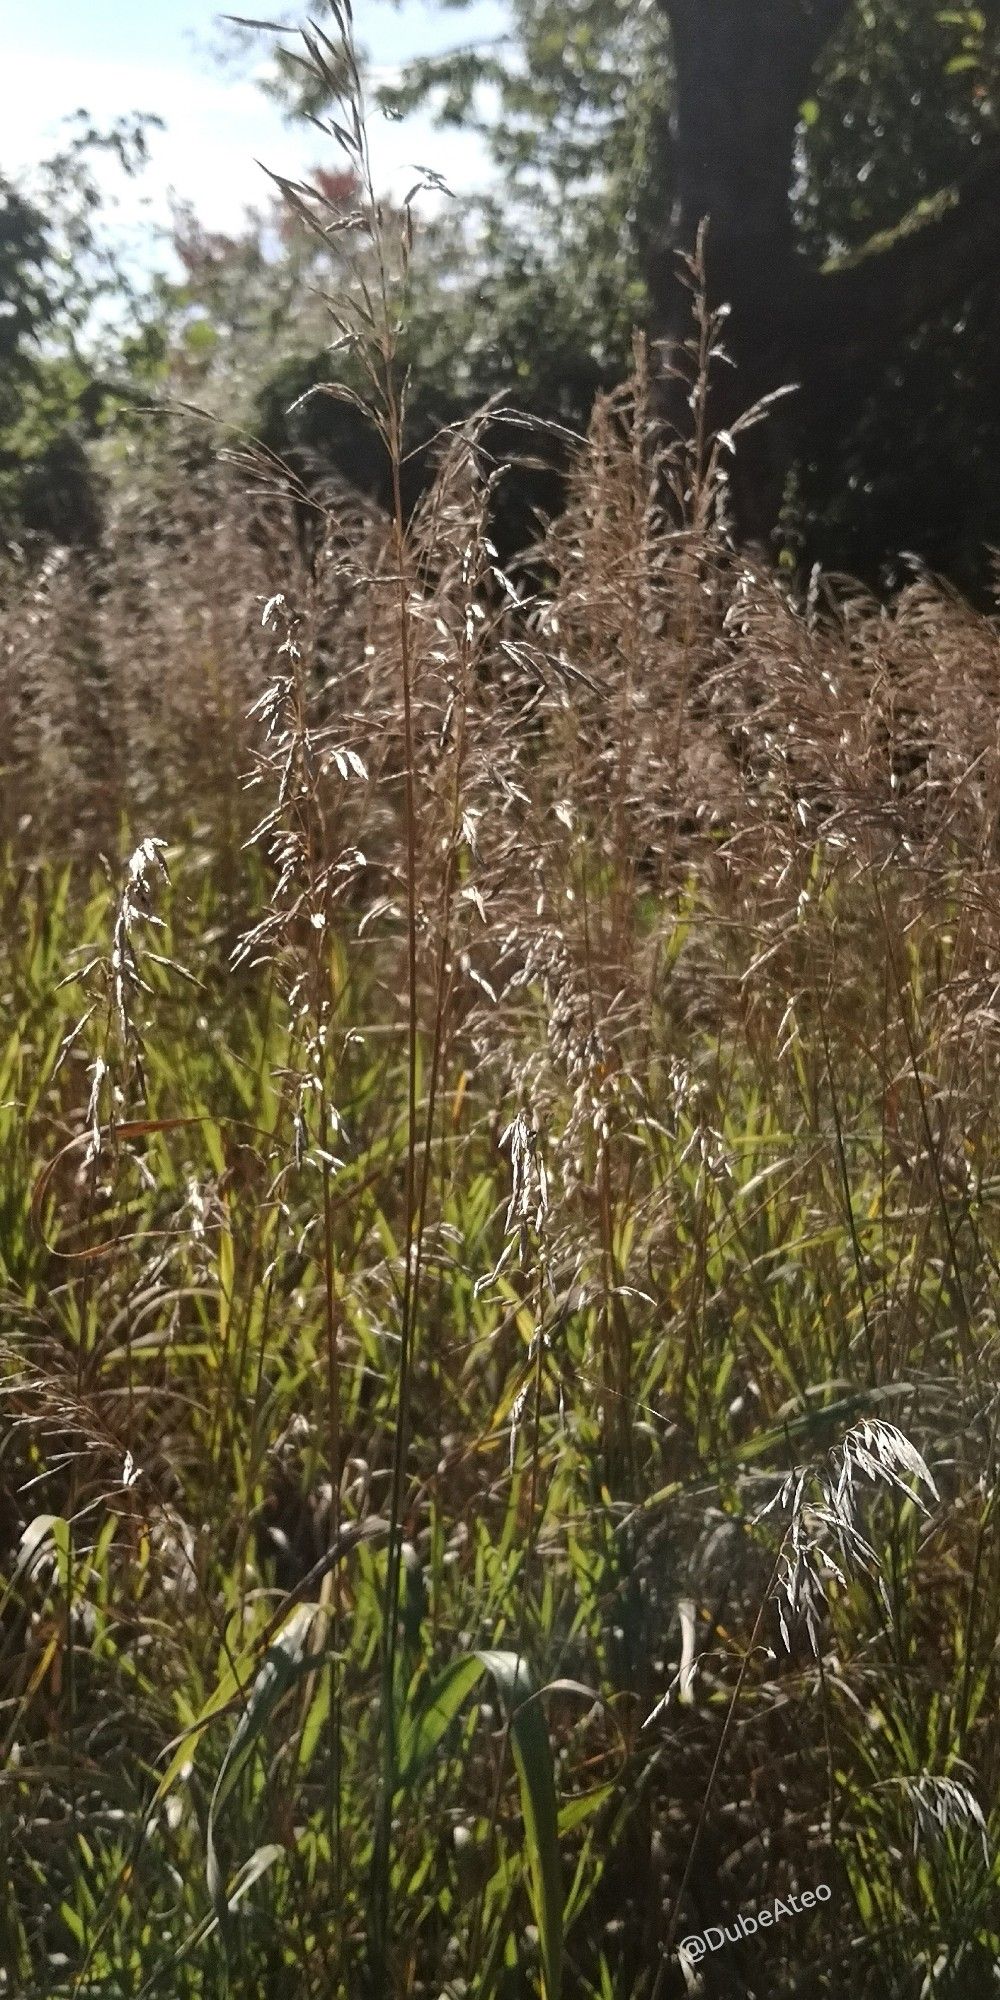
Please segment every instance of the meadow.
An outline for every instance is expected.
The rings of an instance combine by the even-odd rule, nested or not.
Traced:
[[[504,573],[489,538],[495,469],[472,423],[445,439],[437,480],[410,521],[335,495],[313,513],[234,464],[164,472],[141,505],[123,498],[99,558],[11,551],[0,578],[3,923],[0,929],[0,1729],[0,1991],[15,1996],[425,1995],[428,2000],[666,2000],[680,1994],[971,1996],[997,1991],[998,1683],[997,1312],[1000,1246],[1000,636],[997,624],[920,570],[890,604],[835,576],[796,580],[730,543],[724,472],[740,436],[711,437],[705,398],[719,325],[698,299],[688,350],[692,435],[665,448],[650,411],[647,355],[575,450],[567,505],[521,570]],[[831,1897],[691,1963],[679,1942],[822,1883]],[[372,344],[376,413],[397,469],[405,447],[389,316]]]

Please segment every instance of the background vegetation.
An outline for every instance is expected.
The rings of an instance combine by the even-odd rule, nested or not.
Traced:
[[[568,456],[567,502],[526,562],[503,567],[490,532],[504,476],[489,443],[510,409],[450,426],[422,495],[405,493],[413,234],[372,189],[355,70],[314,39],[306,54],[344,134],[343,179],[284,193],[308,243],[336,225],[344,263],[328,304],[364,390],[388,504],[342,486],[311,497],[259,447],[220,459],[198,434],[122,449],[96,549],[14,544],[0,575],[3,752],[0,1103],[0,1728],[0,1974],[16,1996],[346,1994],[661,2000],[688,1993],[957,2000],[995,1990],[998,1957],[997,1030],[1000,649],[996,623],[919,567],[889,602],[817,570],[802,583],[733,547],[726,475],[752,424],[713,440],[708,400],[723,333],[693,256],[689,336],[674,356],[690,397],[690,440],[663,441],[644,341]],[[678,1941],[823,1882],[831,1901],[690,1966]]]
[[[794,407],[804,418],[778,483],[772,552],[807,569],[815,557],[881,584],[900,581],[899,549],[912,549],[980,595],[987,586],[983,550],[1000,539],[992,472],[1000,440],[994,236],[1000,19],[994,0],[978,8],[879,0],[742,0],[721,95],[763,104],[791,61],[798,15],[817,16],[815,62],[806,68],[784,160],[795,256],[819,270],[862,256],[868,331],[882,331],[864,365],[832,341]],[[419,104],[482,133],[497,176],[488,195],[416,206],[421,245],[405,308],[411,450],[495,395],[533,414],[585,430],[595,395],[627,379],[635,326],[661,335],[674,249],[689,254],[705,202],[687,212],[672,26],[688,0],[516,0],[507,38],[414,63],[369,93],[392,116]],[[330,243],[302,231],[285,205],[261,195],[242,232],[223,237],[186,209],[173,215],[176,277],[145,282],[121,265],[93,169],[97,149],[114,149],[128,173],[142,168],[144,120],[100,134],[81,119],[61,153],[0,207],[0,294],[4,301],[0,524],[92,543],[100,535],[102,479],[136,451],[132,409],[187,399],[237,432],[251,431],[310,480],[333,468],[387,501],[387,470],[362,422],[344,405],[298,399],[314,381],[335,378],[362,387],[346,353],[333,354],[318,292],[328,291],[337,267]],[[267,84],[294,120],[326,116],[342,76],[336,59],[326,82],[294,39],[231,26],[231,59],[268,57]],[[550,475],[508,482],[508,517],[494,524],[506,554],[526,542],[533,506],[556,504],[561,463],[550,447]],[[350,173],[329,149],[311,183],[351,205]],[[757,382],[744,356],[742,401],[801,376],[801,357],[790,351],[773,381]],[[411,499],[429,478],[426,452],[410,462]],[[738,276],[723,264],[714,292],[732,303]],[[895,267],[916,234],[918,272]],[[923,301],[896,325],[901,299]],[[829,325],[848,309],[830,296]],[[509,456],[510,435],[499,434],[496,456]],[[788,289],[775,268],[772,295]]]

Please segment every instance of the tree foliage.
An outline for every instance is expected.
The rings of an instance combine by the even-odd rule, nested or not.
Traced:
[[[65,541],[93,542],[100,527],[100,481],[86,448],[134,391],[149,347],[140,335],[146,300],[146,284],[131,269],[109,217],[98,165],[109,157],[131,178],[146,162],[151,118],[124,116],[102,131],[82,112],[70,121],[64,143],[35,169],[29,185],[18,185],[0,175],[0,534],[15,536],[25,529],[43,531]]]
[[[1000,535],[990,473],[1000,441],[997,321],[989,202],[954,219],[965,240],[951,289],[940,304],[925,271],[949,232],[925,226],[952,207],[998,144],[998,8],[944,7],[932,0],[795,0],[655,0],[512,0],[506,36],[414,62],[372,94],[392,116],[429,106],[441,123],[478,129],[493,159],[495,190],[464,204],[467,228],[430,231],[425,244],[426,295],[414,300],[416,391],[433,375],[474,402],[500,388],[544,414],[585,422],[593,389],[624,372],[636,323],[665,331],[664,280],[696,222],[684,209],[684,127],[675,36],[732,38],[730,16],[745,41],[744,93],[765,111],[794,78],[793,137],[783,169],[793,274],[839,263],[842,282],[812,308],[821,389],[809,389],[820,422],[803,428],[785,487],[783,546],[871,569],[904,544],[965,573],[982,539]],[[314,75],[287,51],[275,60],[272,85],[291,111],[323,114]],[[905,326],[886,312],[886,335],[857,363],[878,314],[877,270],[884,296],[919,300]],[[776,385],[738,354],[735,399]],[[751,247],[749,266],[765,299],[770,275]],[[751,284],[743,323],[758,310]],[[736,177],[734,201],[750,197]]]
[[[684,50],[737,22],[742,47],[728,58],[755,118],[794,83],[792,134],[783,168],[791,276],[824,271],[838,279],[808,307],[815,343],[812,423],[801,425],[785,476],[782,547],[871,571],[904,545],[969,576],[983,540],[1000,540],[992,470],[1000,445],[1000,331],[990,193],[975,195],[979,165],[1000,156],[1000,5],[947,7],[925,0],[745,0],[547,0],[511,0],[505,34],[408,64],[389,81],[369,80],[373,116],[430,107],[440,124],[477,128],[495,167],[489,192],[425,208],[406,301],[413,478],[438,427],[493,396],[578,428],[586,423],[595,392],[625,374],[636,324],[670,332],[669,277],[695,226],[685,165]],[[181,275],[139,300],[102,224],[92,164],[96,147],[114,147],[128,172],[141,163],[142,126],[125,120],[109,135],[83,124],[30,190],[7,190],[0,220],[0,430],[9,522],[27,461],[38,465],[56,437],[71,451],[125,405],[128,383],[187,397],[305,463],[329,460],[377,492],[381,476],[355,416],[306,391],[334,378],[352,382],[350,357],[332,354],[324,300],[344,281],[335,246],[299,226],[276,195],[227,237],[206,230],[193,210],[176,210],[173,234]],[[733,293],[734,403],[769,387],[783,350],[763,359],[758,380],[739,330],[779,286],[748,238],[748,296],[723,259],[717,267],[720,298]],[[269,37],[265,83],[293,119],[326,119],[335,64],[321,77],[295,37]],[[311,178],[318,196],[350,196],[349,176],[329,153]],[[949,290],[927,279],[942,243],[965,233]],[[94,338],[110,299],[116,337]],[[259,36],[245,26],[241,38],[260,56]],[[737,170],[734,200],[750,210]]]

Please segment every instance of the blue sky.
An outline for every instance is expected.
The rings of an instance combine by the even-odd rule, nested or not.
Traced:
[[[8,2],[1,8],[4,78],[0,168],[16,174],[58,144],[59,120],[84,107],[100,124],[123,112],[150,111],[165,119],[166,131],[153,136],[151,165],[141,183],[121,191],[121,222],[142,238],[169,214],[169,192],[192,201],[206,226],[225,230],[236,224],[245,206],[264,199],[267,183],[255,160],[293,175],[324,158],[320,134],[288,129],[254,83],[250,67],[222,67],[216,58],[222,9],[208,0],[43,0],[33,6]],[[355,37],[381,70],[388,70],[412,57],[501,32],[505,17],[502,0],[475,0],[467,9],[445,9],[429,0],[355,0]],[[424,115],[395,124],[372,114],[369,137],[376,181],[388,193],[401,194],[412,178],[412,163],[433,166],[457,192],[485,183],[489,166],[473,134],[436,131]],[[232,12],[269,17],[288,11],[271,0],[229,0]],[[323,17],[322,0],[303,0],[302,13]]]

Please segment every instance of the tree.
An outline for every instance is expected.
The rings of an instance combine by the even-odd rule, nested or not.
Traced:
[[[427,103],[442,122],[475,125],[490,146],[499,179],[494,193],[467,205],[466,279],[437,288],[434,260],[422,309],[435,337],[415,348],[416,386],[430,354],[471,403],[500,387],[540,413],[585,424],[590,396],[628,368],[633,325],[673,339],[689,330],[677,253],[690,251],[705,216],[711,301],[730,306],[725,342],[736,367],[717,373],[709,412],[718,425],[787,382],[799,388],[739,441],[732,479],[740,527],[763,537],[780,517],[783,541],[870,573],[899,546],[921,548],[943,567],[959,568],[986,539],[1000,540],[1000,501],[992,471],[1000,450],[1000,310],[994,213],[1000,182],[1000,0],[983,7],[943,7],[938,0],[509,0],[511,31],[501,44],[462,47],[414,64],[373,94],[393,114]],[[317,117],[326,108],[308,69],[287,50],[274,75],[285,104]],[[687,410],[664,389],[664,415],[685,422]]]
[[[37,378],[38,362],[35,347],[40,330],[50,321],[54,311],[54,299],[46,276],[47,240],[42,213],[10,182],[0,177],[0,514],[4,511],[5,489],[9,489],[17,461],[9,445],[24,415],[28,395]]]
[[[137,369],[127,368],[125,350],[141,316],[142,293],[122,261],[112,232],[104,227],[104,198],[94,163],[100,155],[113,155],[128,176],[138,172],[146,160],[148,126],[157,121],[137,116],[120,118],[108,131],[98,131],[83,112],[73,120],[64,146],[37,167],[29,185],[15,185],[0,174],[0,533],[39,531],[66,542],[95,543],[100,531],[100,483],[88,453],[88,443],[101,433],[110,415],[135,393]]]
[[[509,225],[557,214],[550,269],[589,267],[591,297],[602,297],[595,270],[616,271],[616,297],[657,336],[686,334],[688,299],[678,281],[678,252],[690,251],[706,216],[709,287],[714,302],[731,307],[726,342],[736,367],[717,376],[712,411],[718,424],[787,382],[800,388],[741,442],[733,478],[742,528],[758,535],[773,527],[793,464],[808,525],[822,550],[870,567],[903,539],[955,564],[971,543],[1000,530],[991,472],[1000,442],[998,256],[1000,4],[946,8],[934,0],[535,0],[511,0],[513,34],[507,50],[462,51],[414,66],[386,95],[397,110],[428,99],[444,119],[475,123],[487,133],[501,174]],[[593,324],[606,352],[623,346],[612,312]]]
[[[420,213],[420,245],[408,307],[414,329],[415,391],[429,368],[438,369],[467,407],[498,392],[546,416],[585,423],[596,388],[619,379],[628,365],[633,328],[646,316],[645,284],[635,245],[646,195],[651,133],[662,110],[662,69],[670,54],[666,28],[650,0],[513,0],[513,33],[501,44],[466,46],[408,65],[389,83],[363,73],[370,114],[397,117],[430,99],[442,124],[468,124],[483,131],[499,174],[495,190],[454,201],[432,219]],[[261,65],[261,38],[247,23],[234,35],[235,48],[252,54],[255,76],[293,119],[323,120],[335,106],[300,46],[282,47],[268,30],[263,42],[273,66]]]
[[[702,218],[709,218],[707,268],[710,294],[731,308],[729,343],[737,376],[716,393],[716,414],[725,423],[744,405],[788,383],[800,384],[799,408],[757,434],[764,444],[750,455],[738,489],[742,525],[754,531],[774,521],[793,438],[830,441],[912,336],[950,306],[956,315],[970,292],[983,285],[995,291],[1000,267],[1000,150],[980,161],[970,145],[951,182],[861,251],[817,264],[802,253],[791,190],[804,118],[822,115],[815,95],[818,68],[853,11],[850,0],[660,0],[672,29],[676,99],[672,168],[674,207],[671,232],[652,248],[648,271],[655,323],[667,333],[678,333],[682,311],[669,250],[690,240]],[[983,10],[924,10],[924,25],[963,26],[966,37],[984,37],[989,22]],[[924,73],[946,70],[939,53]],[[966,74],[961,55],[947,73]]]

